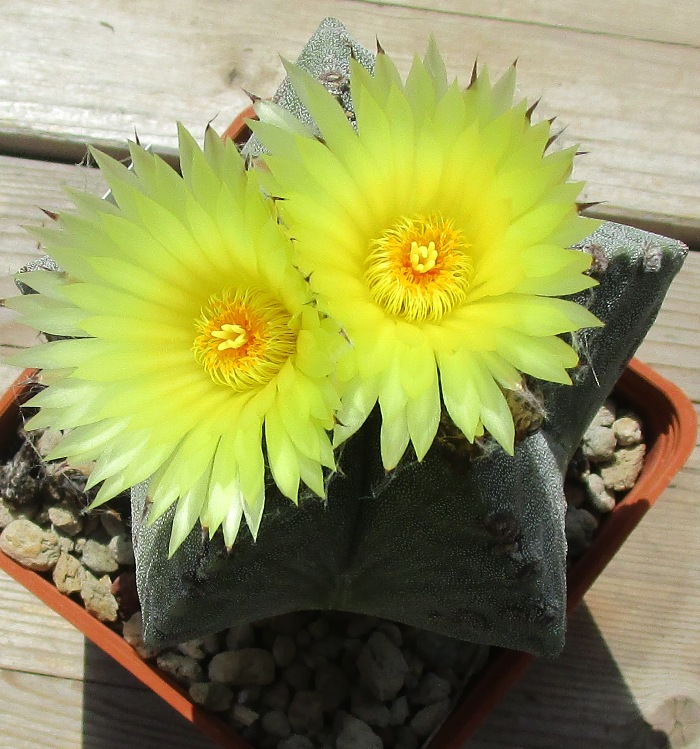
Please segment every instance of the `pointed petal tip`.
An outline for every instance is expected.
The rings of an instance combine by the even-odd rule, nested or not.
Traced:
[[[475,83],[477,79],[478,75],[478,57],[476,57],[474,61],[467,90],[471,88]]]
[[[260,97],[244,88],[242,88],[242,91],[246,94],[253,104],[256,104],[257,102],[262,100],[262,97]]]
[[[529,123],[535,110],[541,101],[541,97],[540,97],[532,103],[526,110],[526,117]]]
[[[60,213],[56,212],[37,206],[47,217],[54,221],[58,220]]]
[[[606,204],[609,201],[592,201],[588,202],[576,202],[577,211],[580,213],[590,208],[600,205]]]

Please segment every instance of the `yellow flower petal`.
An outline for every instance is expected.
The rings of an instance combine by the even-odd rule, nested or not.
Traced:
[[[179,126],[181,176],[155,156],[132,143],[133,171],[104,155],[95,153],[117,204],[74,192],[77,211],[62,213],[56,228],[36,232],[65,273],[29,273],[24,278],[39,293],[9,301],[27,322],[46,332],[77,338],[44,345],[23,355],[27,363],[45,368],[49,387],[32,400],[41,409],[29,424],[74,430],[59,448],[73,460],[98,459],[89,480],[91,486],[103,482],[95,501],[100,504],[132,485],[151,478],[149,523],[175,505],[170,547],[172,555],[199,521],[212,534],[222,529],[226,546],[233,545],[243,517],[254,538],[264,520],[266,456],[279,489],[296,502],[301,479],[315,491],[323,493],[323,466],[335,467],[328,433],[340,404],[333,374],[335,360],[347,344],[337,324],[328,322],[312,303],[312,295],[296,265],[292,245],[280,225],[275,205],[261,194],[259,177],[247,171],[234,143],[222,143],[209,127],[203,152],[189,133]],[[300,161],[321,178],[336,177],[353,186],[334,158],[315,160],[311,150]],[[351,237],[357,232],[353,209],[368,206],[357,189],[349,213],[336,201],[329,204],[346,218]],[[346,136],[356,137],[345,118]]]
[[[357,130],[347,124],[343,110],[334,97],[295,66],[288,66],[291,83],[321,129],[322,141],[295,134],[290,123],[266,124],[255,131],[269,150],[270,189],[281,197],[280,214],[294,240],[299,265],[308,275],[320,308],[336,318],[353,349],[341,362],[337,380],[344,384],[335,444],[357,430],[378,397],[382,415],[381,452],[387,469],[397,464],[410,438],[421,458],[433,440],[441,408],[436,376],[438,369],[445,407],[470,441],[486,430],[510,453],[513,448],[513,424],[501,388],[518,387],[523,372],[562,383],[575,358],[565,354],[557,335],[600,324],[589,312],[571,302],[552,298],[583,290],[595,283],[585,274],[590,259],[567,248],[596,226],[577,216],[575,201],[582,185],[569,181],[574,150],[545,155],[551,123],[530,124],[526,101],[514,102],[515,69],[513,65],[494,85],[484,67],[466,91],[447,83],[445,66],[433,40],[424,58],[415,58],[405,84],[388,54],[378,54],[373,75],[351,60],[350,85]],[[456,275],[453,268],[470,268],[469,274]]]

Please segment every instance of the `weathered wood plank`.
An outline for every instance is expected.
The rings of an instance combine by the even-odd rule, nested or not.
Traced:
[[[127,746],[137,749],[213,749],[213,745],[178,714],[152,693],[129,687],[108,687],[98,682],[63,679],[0,669],[0,689],[3,695],[0,704],[0,749],[77,749],[122,749]]]
[[[692,0],[684,0],[674,3],[673,12],[658,14],[655,0],[645,0],[641,2],[634,0],[591,0],[583,4],[575,0],[560,0],[556,4],[538,0],[433,0],[429,3],[430,10],[439,11],[455,17],[452,22],[458,22],[460,16],[472,16],[503,21],[546,26],[554,26],[588,33],[611,35],[636,39],[694,46],[700,46],[700,6]],[[428,4],[420,0],[357,0],[368,5],[380,5],[406,7],[418,9],[425,8]]]
[[[115,146],[138,130],[144,140],[165,151],[174,149],[176,118],[198,133],[211,118],[221,128],[247,103],[242,87],[264,96],[272,94],[282,75],[277,53],[294,58],[321,18],[330,13],[341,17],[358,40],[371,46],[377,33],[405,71],[414,52],[424,48],[428,32],[436,33],[452,71],[466,81],[475,54],[496,70],[502,70],[517,56],[520,60],[520,88],[532,99],[542,95],[544,113],[556,113],[567,126],[565,143],[579,143],[590,154],[578,162],[576,175],[589,182],[584,199],[608,201],[597,211],[696,242],[700,240],[700,218],[696,210],[700,196],[700,94],[696,82],[700,76],[700,48],[591,32],[588,13],[578,25],[586,30],[472,16],[424,9],[335,0],[306,0],[291,13],[285,0],[272,0],[262,6],[246,1],[233,6],[221,0],[193,4],[179,0],[164,6],[161,0],[130,4],[87,0],[29,4],[16,0],[6,0],[0,39],[0,69],[10,71],[0,81],[0,149],[38,153],[39,137],[53,139],[42,143],[43,152],[79,160],[86,142]],[[636,21],[650,30],[634,34],[652,39],[660,19],[672,15],[661,0],[635,5]],[[623,5],[610,4],[608,19],[617,7],[620,25],[627,21]],[[540,14],[549,13],[552,5],[530,1]],[[688,0],[680,9],[696,7]],[[513,12],[505,5],[502,16]],[[688,34],[698,28],[687,24]]]
[[[0,571],[0,655],[0,671],[18,671],[67,679],[82,680],[86,677],[86,652],[90,647],[90,679],[107,685],[136,687],[145,690],[143,686],[108,656],[87,642],[81,633],[60,616],[48,608],[37,598],[5,573]]]

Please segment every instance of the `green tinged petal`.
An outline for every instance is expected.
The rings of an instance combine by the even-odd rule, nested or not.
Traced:
[[[28,286],[35,291],[59,302],[67,302],[66,298],[63,293],[63,288],[70,282],[67,274],[59,272],[40,270],[23,272],[16,274],[14,279]]]
[[[254,103],[254,110],[259,120],[272,126],[304,137],[313,138],[314,134],[310,126],[300,120],[282,106],[271,101],[260,99]]]
[[[265,435],[269,465],[274,479],[281,492],[296,504],[298,495],[300,476],[299,463],[294,445],[285,428],[277,406],[273,405],[266,416],[265,421]]]
[[[428,46],[424,61],[425,66],[430,77],[438,98],[442,97],[448,89],[447,75],[444,61],[439,51],[435,38],[431,36],[428,43]]]
[[[21,297],[13,297],[5,300],[5,306],[18,312],[22,315],[22,322],[45,333],[62,336],[77,337],[85,336],[86,332],[82,325],[87,316],[86,312],[68,304],[40,294],[32,294]]]
[[[433,367],[434,375],[430,384],[419,396],[408,401],[406,409],[408,431],[419,461],[423,459],[434,439],[440,422],[441,406],[437,375]]]
[[[195,485],[183,496],[179,498],[173,520],[168,553],[170,559],[193,529],[199,517],[207,498],[209,478],[209,472],[205,471]]]
[[[514,454],[514,427],[513,418],[505,397],[486,367],[478,358],[474,363],[473,374],[475,386],[481,406],[480,411],[480,418],[485,428],[509,455]]]
[[[380,447],[383,465],[386,471],[394,469],[403,455],[408,445],[410,437],[407,421],[406,411],[401,411],[388,416],[383,415],[380,438]]]

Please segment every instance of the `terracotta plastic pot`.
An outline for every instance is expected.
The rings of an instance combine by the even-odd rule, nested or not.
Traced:
[[[615,395],[643,418],[647,453],[642,472],[635,486],[604,520],[592,544],[571,570],[568,579],[568,611],[572,611],[651,505],[655,502],[685,461],[694,447],[697,428],[697,419],[691,402],[677,387],[637,360],[633,360],[616,386]],[[144,661],[117,633],[95,619],[76,602],[58,592],[48,578],[22,567],[0,551],[0,567],[73,625],[196,726],[223,749],[251,749],[250,744],[216,716],[193,704],[185,691],[169,677]],[[459,749],[496,704],[522,675],[533,658],[527,654],[504,650],[497,653],[481,674],[473,679],[463,699],[429,744],[429,749]],[[28,380],[33,371],[26,370],[0,401],[0,450],[6,449],[15,434],[19,420],[19,404],[28,397]]]

